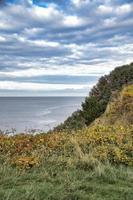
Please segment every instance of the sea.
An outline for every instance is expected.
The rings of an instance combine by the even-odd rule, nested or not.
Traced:
[[[31,132],[33,133],[42,132],[46,132],[52,129],[59,124],[63,122],[76,110],[81,108],[81,104],[84,100],[84,97],[0,97],[0,128],[1,132],[3,132],[7,134],[18,133],[27,133]]]

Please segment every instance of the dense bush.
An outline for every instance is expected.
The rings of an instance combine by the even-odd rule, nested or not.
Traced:
[[[62,123],[56,127],[55,126],[54,131],[60,131],[64,130],[68,132],[71,132],[73,130],[78,130],[83,128],[84,126],[85,128],[85,119],[82,114],[81,110],[79,110],[75,111],[70,117],[68,117],[66,121],[63,122],[65,123]]]
[[[133,63],[130,64],[115,68],[109,75],[106,75],[100,78],[98,82],[92,89],[90,92],[88,97],[86,97],[85,101],[82,105],[82,109],[81,110],[76,112],[71,116],[62,124],[56,127],[55,130],[70,130],[68,131],[76,130],[80,128],[81,129],[86,126],[87,126],[103,113],[106,109],[108,103],[113,93],[118,90],[121,90],[124,85],[128,84],[133,83]]]
[[[103,111],[103,107],[101,106],[97,100],[98,99],[94,96],[90,96],[90,97],[85,99],[85,101],[82,105],[82,110],[83,108],[82,115],[85,120],[85,124],[88,125],[98,117],[100,116]]]

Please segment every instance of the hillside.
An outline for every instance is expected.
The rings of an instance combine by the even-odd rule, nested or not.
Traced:
[[[34,136],[32,135],[0,136],[0,187],[1,185],[0,194],[1,200],[19,200],[23,199],[28,200],[80,200],[131,200],[133,195],[133,123],[133,85],[131,84],[123,88],[121,92],[115,92],[114,95],[108,105],[105,113],[88,127],[70,134],[66,132],[56,132],[49,134],[41,134]]]
[[[75,112],[63,123],[57,126],[54,130],[55,131],[61,131],[63,130],[71,132],[73,130],[78,130],[86,127],[90,125],[93,121],[104,113],[109,102],[113,94],[119,92],[126,85],[133,83],[133,63],[130,64],[115,68],[111,73],[100,78],[98,82],[91,90],[88,97],[86,97],[84,102],[82,104],[82,109]]]
[[[114,94],[111,101],[107,106],[105,113],[99,118],[95,120],[94,124],[107,125],[115,126],[117,125],[121,125],[125,126],[129,125],[133,125],[133,85],[130,85],[126,87],[121,91],[123,92],[114,93]]]

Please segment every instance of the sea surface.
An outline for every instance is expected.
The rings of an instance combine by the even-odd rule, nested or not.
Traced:
[[[0,130],[1,130],[7,133],[13,133],[11,132],[19,133],[33,131],[31,132],[42,131],[47,131],[51,129],[62,122],[75,111],[81,107],[81,102],[85,101],[84,100],[84,97],[0,97]]]

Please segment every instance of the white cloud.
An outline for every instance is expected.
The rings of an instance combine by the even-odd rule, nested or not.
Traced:
[[[113,7],[104,5],[100,5],[98,8],[98,12],[102,14],[109,14],[113,12]]]
[[[0,81],[0,89],[3,90],[24,90],[28,91],[27,90],[39,91],[43,91],[58,90],[56,91],[61,90],[71,89],[75,90],[88,88],[93,86],[91,85],[83,85],[79,84],[81,85],[69,84],[47,84],[33,83],[21,82],[5,81]]]
[[[0,37],[0,42],[2,42],[6,41],[5,37],[1,36]]]
[[[72,0],[72,3],[78,7],[80,6],[81,2],[81,0]]]
[[[102,64],[92,65],[84,65],[78,64],[75,66],[64,66],[60,67],[56,66],[51,66],[43,67],[41,68],[36,66],[33,68],[22,70],[11,71],[3,72],[5,71],[0,71],[0,77],[34,77],[41,76],[52,75],[56,75],[65,76],[63,75],[70,76],[68,75],[75,76],[100,76],[109,72],[111,68],[111,66],[109,67],[105,65],[105,67],[103,63]],[[99,70],[100,66],[101,68],[99,72]],[[113,70],[113,67],[112,68]]]
[[[5,29],[3,30],[7,30],[11,29],[11,24],[10,24],[5,21],[1,21],[0,24],[0,30]]]
[[[117,25],[117,23],[116,18],[108,18],[104,20],[104,25],[107,27],[109,27]]]
[[[129,4],[117,5],[112,5],[110,4],[106,5],[102,4],[104,5],[99,5],[97,10],[99,13],[104,15],[105,14],[111,14],[122,15],[126,15],[133,11],[133,4]]]
[[[53,17],[60,17],[61,15],[61,13],[54,7],[56,6],[51,5],[46,8],[44,7],[34,6],[34,7],[30,9],[30,13],[33,18],[36,19],[36,18],[42,21],[44,20],[48,20],[48,21],[53,19]]]
[[[24,37],[19,37],[19,35],[17,39],[21,42],[27,44],[25,45],[29,44],[30,46],[39,47],[57,47],[61,45],[57,42],[53,42],[44,40],[28,40],[28,39]]]
[[[118,14],[120,15],[127,14],[133,11],[133,5],[129,4],[125,4],[123,5],[122,5],[116,8],[117,15]]]
[[[71,0],[72,4],[78,8],[82,7],[81,6],[86,4],[86,5],[91,1],[87,0]]]
[[[64,25],[67,26],[71,26],[69,27],[73,26],[71,27],[83,25],[84,23],[84,21],[76,16],[66,16],[64,19]]]

